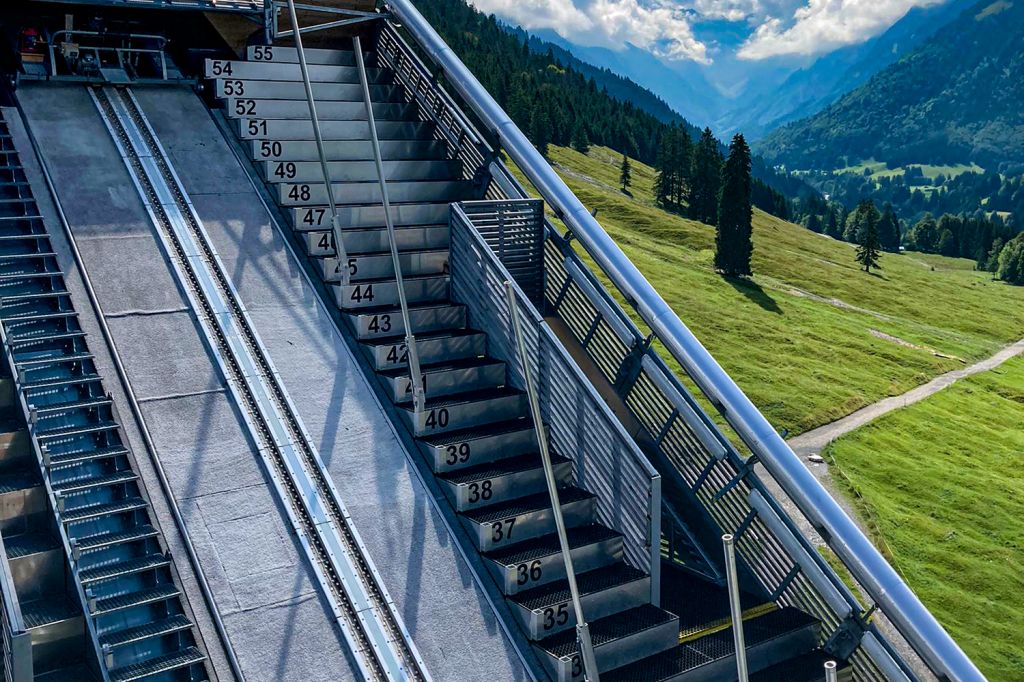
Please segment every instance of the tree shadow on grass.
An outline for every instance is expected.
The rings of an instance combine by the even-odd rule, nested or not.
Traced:
[[[762,287],[752,280],[746,278],[726,276],[723,275],[723,279],[739,292],[766,311],[780,315],[784,314],[782,310],[777,303]]]

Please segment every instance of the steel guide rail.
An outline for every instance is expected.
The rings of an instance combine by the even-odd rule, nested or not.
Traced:
[[[257,443],[271,479],[363,676],[367,679],[406,680],[431,679],[371,561],[314,445],[306,432],[247,313],[163,149],[130,89],[123,94],[110,87],[90,93],[120,152],[163,242],[217,361]]]

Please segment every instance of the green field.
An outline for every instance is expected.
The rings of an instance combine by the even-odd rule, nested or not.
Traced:
[[[855,267],[853,246],[827,238],[763,213],[755,211],[753,282],[730,282],[712,272],[714,228],[665,213],[654,205],[652,190],[654,170],[634,160],[632,198],[618,189],[620,155],[605,148],[593,148],[587,157],[569,149],[552,147],[550,154],[557,170],[632,260],[776,427],[796,434],[831,421],[886,396],[902,393],[934,376],[990,354],[1004,344],[1024,337],[1024,290],[992,281],[989,274],[974,272],[969,261],[913,253],[883,256],[881,272],[866,274]]]
[[[912,587],[992,681],[1024,680],[1024,536],[1024,358],[1016,358],[995,370],[966,379],[919,403],[890,414],[836,441],[825,454],[833,461],[832,477],[849,495],[862,517],[868,519],[874,539]]]

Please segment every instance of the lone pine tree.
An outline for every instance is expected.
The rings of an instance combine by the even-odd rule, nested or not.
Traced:
[[[626,192],[631,183],[631,168],[628,156],[623,153],[620,169],[620,184],[623,192]]]
[[[722,157],[710,128],[705,128],[694,149],[690,185],[690,195],[689,214],[690,218],[711,225],[716,224],[721,180]]]
[[[872,200],[865,200],[860,203],[855,213],[850,216],[857,226],[856,241],[857,245],[856,254],[856,260],[864,269],[868,273],[872,267],[879,268],[879,261],[881,253],[881,244],[879,236],[879,223],[881,217]]]
[[[717,217],[715,269],[728,276],[751,276],[752,238],[751,169],[751,152],[742,134],[736,134],[730,144],[728,157],[721,171],[721,190],[718,204]]]

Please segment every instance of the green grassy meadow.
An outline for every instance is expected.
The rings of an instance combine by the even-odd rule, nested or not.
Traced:
[[[903,577],[991,680],[1024,680],[1024,536],[1024,358],[1019,357],[994,370],[961,381],[922,402],[890,414],[836,441],[825,454],[833,464],[832,477],[868,522],[874,539]]]
[[[989,274],[975,272],[970,261],[913,253],[883,255],[881,272],[867,274],[855,267],[853,247],[755,210],[753,282],[728,281],[713,272],[714,228],[664,212],[653,203],[654,169],[633,160],[633,183],[630,197],[618,189],[620,154],[595,146],[587,156],[566,148],[552,147],[549,155],[559,173],[588,208],[595,209],[600,222],[666,300],[777,428],[796,434],[834,420],[882,398],[905,391],[939,374],[990,354],[1004,344],[1024,337],[1024,290],[992,281]]]

